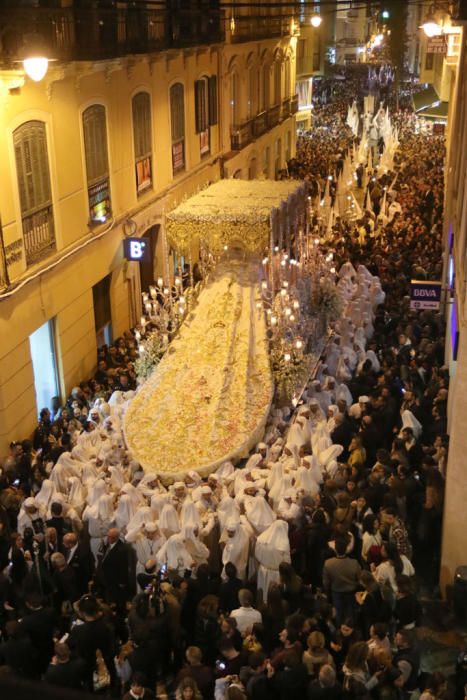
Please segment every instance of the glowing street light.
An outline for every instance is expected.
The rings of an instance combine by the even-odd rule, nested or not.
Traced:
[[[321,25],[322,21],[322,17],[321,16],[316,14],[317,15],[313,15],[310,20],[312,26],[316,28],[317,28]]]
[[[433,18],[427,18],[421,26],[426,36],[430,38],[441,35],[442,29]]]
[[[49,60],[45,57],[39,56],[37,57],[32,57],[24,59],[23,64],[24,69],[29,78],[36,82],[41,81],[45,76],[47,72],[48,68]]]

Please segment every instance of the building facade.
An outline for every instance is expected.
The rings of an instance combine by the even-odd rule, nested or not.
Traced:
[[[38,411],[56,396],[63,400],[73,386],[94,374],[97,348],[139,322],[141,293],[162,271],[162,239],[160,232],[164,214],[183,199],[222,177],[275,177],[295,150],[295,79],[296,31],[293,16],[284,18],[266,4],[235,17],[203,3],[191,4],[186,11],[136,9],[124,2],[111,10],[94,1],[84,12],[68,1],[53,10],[10,9],[0,11],[0,25],[9,27],[1,43],[0,62],[0,234],[0,448],[4,454],[11,440],[27,437],[35,426]],[[28,79],[19,62],[26,45],[25,25],[39,37],[53,59],[46,75],[39,83]],[[151,250],[145,263],[127,261],[123,254],[123,239],[144,236]],[[171,254],[172,270],[183,263]]]
[[[467,446],[465,425],[467,410],[467,190],[467,17],[464,17],[463,26],[459,34],[457,75],[452,89],[449,111],[447,149],[445,213],[445,257],[443,285],[446,289],[445,311],[447,328],[446,339],[446,362],[450,371],[450,385],[448,415],[448,427],[450,439],[444,510],[441,570],[441,583],[443,591],[453,583],[457,567],[467,565],[464,534],[467,526],[465,505],[467,497],[467,480],[465,476],[465,457]]]

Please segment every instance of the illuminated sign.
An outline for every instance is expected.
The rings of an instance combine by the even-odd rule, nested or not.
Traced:
[[[124,251],[124,257],[130,261],[150,261],[150,247],[148,238],[127,238],[123,241]]]
[[[410,308],[415,310],[426,309],[439,309],[441,297],[441,282],[425,281],[411,280],[410,301]]]

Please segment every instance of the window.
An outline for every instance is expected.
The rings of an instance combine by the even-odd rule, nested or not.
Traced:
[[[251,66],[248,70],[248,101],[247,105],[248,109],[248,117],[251,118],[256,115],[257,111],[257,95],[258,91],[257,82],[258,74],[257,70],[255,66]]]
[[[184,86],[180,83],[176,83],[170,89],[170,103],[171,125],[172,153],[172,167],[174,175],[179,172],[185,170],[185,123],[184,100]]]
[[[239,116],[238,112],[239,102],[239,80],[237,72],[234,71],[231,75],[230,86],[230,101],[231,123],[232,126],[235,126],[239,124]]]
[[[425,60],[425,70],[433,70],[434,58],[434,54],[432,53],[426,53]]]
[[[287,130],[286,135],[286,146],[285,157],[287,164],[290,159],[291,159],[292,139],[292,132]]]
[[[132,104],[133,128],[135,159],[136,184],[138,196],[152,186],[152,133],[151,104],[150,95],[145,92],[141,92],[133,97]]]
[[[46,131],[46,124],[40,121],[29,121],[17,128],[13,134],[14,147],[20,203],[26,264],[30,265],[39,261],[56,248],[50,176],[47,148]]]
[[[275,105],[280,104],[281,100],[281,89],[282,67],[281,63],[278,59],[274,65],[274,101]]]
[[[89,107],[83,113],[83,129],[86,167],[90,221],[91,225],[105,222],[111,214],[110,182],[109,171],[105,106],[96,104]]]
[[[209,83],[208,78],[203,78],[195,82],[195,131],[200,137],[200,155],[202,156],[210,153],[210,138],[209,115]]]
[[[286,99],[290,98],[291,94],[291,64],[290,59],[287,59],[286,63],[285,64],[285,93],[284,98]]]
[[[31,357],[33,369],[35,391],[36,397],[36,405],[39,412],[43,408],[52,409],[53,399],[60,395],[57,368],[55,344],[54,321],[50,320],[37,329],[29,338]]]
[[[263,174],[267,179],[269,176],[269,172],[270,152],[270,148],[269,146],[264,149],[263,154]]]
[[[270,68],[268,64],[264,64],[262,70],[262,81],[261,104],[261,110],[263,111],[269,109],[270,81]]]
[[[105,344],[110,344],[112,340],[111,307],[110,289],[111,283],[111,274],[109,274],[92,287],[93,295],[93,299],[95,326],[97,345],[98,348]]]
[[[277,139],[275,142],[275,155],[274,172],[276,179],[278,175],[281,168],[281,158],[282,144],[281,139]]]

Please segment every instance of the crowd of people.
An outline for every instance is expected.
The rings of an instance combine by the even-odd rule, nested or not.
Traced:
[[[293,694],[313,700],[345,698],[405,699],[421,686],[424,700],[452,697],[442,674],[423,675],[416,633],[423,614],[416,592],[420,582],[432,593],[438,580],[442,509],[448,445],[446,420],[449,377],[444,362],[444,324],[439,312],[409,310],[409,279],[441,279],[444,140],[431,134],[415,133],[413,121],[398,114],[401,148],[397,160],[396,207],[384,225],[375,228],[372,211],[359,223],[338,219],[323,249],[335,255],[337,290],[344,309],[298,408],[273,407],[263,441],[241,467],[226,463],[204,481],[193,471],[169,487],[154,474],[145,473],[126,451],[121,419],[136,387],[136,345],[131,332],[101,353],[95,378],[74,389],[66,405],[52,417],[43,409],[33,440],[14,443],[2,469],[0,499],[0,589],[0,672],[57,686],[136,699],[171,696],[185,700],[284,700]],[[348,103],[333,115],[327,137],[300,142],[295,165],[302,176],[315,179],[315,154],[321,158],[318,173],[324,179],[352,137],[340,130]]]

